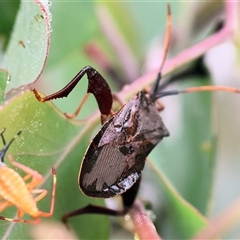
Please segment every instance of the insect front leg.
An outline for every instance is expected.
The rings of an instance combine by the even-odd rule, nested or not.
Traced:
[[[70,92],[74,89],[77,84],[82,78],[85,74],[87,74],[88,82],[88,86],[87,93],[92,93],[96,99],[100,111],[102,116],[101,119],[106,119],[109,114],[110,114],[113,100],[112,99],[112,94],[109,86],[105,79],[104,79],[100,73],[90,66],[85,66],[87,67],[82,68],[76,76],[63,88],[57,92],[54,93],[48,96],[42,97],[39,94],[36,90],[37,89],[32,89],[33,92],[36,98],[41,102],[45,102],[51,100],[60,98],[67,97]],[[75,117],[79,112],[84,102],[79,105],[79,106],[73,115],[66,114],[66,116]]]

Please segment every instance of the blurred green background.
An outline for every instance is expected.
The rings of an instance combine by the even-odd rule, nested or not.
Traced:
[[[154,222],[158,232],[165,239],[190,238],[205,224],[200,214],[209,219],[213,219],[239,196],[240,191],[238,170],[240,167],[238,143],[240,139],[240,134],[238,130],[240,101],[238,95],[222,93],[198,93],[169,97],[162,99],[165,108],[161,115],[165,124],[170,132],[170,136],[162,141],[150,155],[151,164],[147,162],[143,174],[143,180],[139,193],[139,198],[152,204],[152,212],[156,218]],[[49,55],[42,75],[35,85],[37,89],[47,95],[61,89],[83,66],[90,65],[99,70],[109,83],[114,91],[119,91],[121,85],[133,81],[143,74],[160,66],[162,48],[165,34],[166,20],[166,2],[161,1],[149,2],[92,2],[52,1],[51,9],[51,31]],[[91,123],[66,120],[52,104],[43,104],[36,102],[31,93],[26,93],[9,104],[2,106],[0,124],[10,129],[7,136],[9,138],[20,128],[24,129],[21,141],[25,140],[24,144],[13,146],[12,151],[20,161],[44,174],[47,179],[46,187],[51,190],[51,177],[48,171],[53,163],[57,168],[58,183],[55,212],[53,218],[58,223],[64,213],[81,207],[89,203],[104,204],[101,200],[90,199],[82,195],[78,188],[77,179],[80,162],[91,139],[100,127],[100,121],[96,117]],[[222,2],[182,2],[170,1],[172,12],[172,38],[169,57],[172,57],[210,35],[218,22],[224,8]],[[230,41],[216,47],[204,55],[204,63],[210,74],[203,77],[190,77],[171,85],[168,89],[183,89],[187,87],[216,84],[239,87],[239,65],[237,45]],[[76,217],[70,220],[69,224],[76,236],[82,239],[132,239],[133,235],[127,231],[129,223],[122,218],[110,218],[93,215]],[[0,30],[3,56],[7,40],[12,30],[11,25],[18,8],[18,2],[0,2]],[[1,239],[32,238],[39,239],[43,236],[37,232],[38,227],[0,222]],[[73,113],[87,89],[87,80],[78,85],[68,98],[57,100],[53,102],[61,111]],[[98,107],[92,96],[82,109],[78,120],[88,116]],[[98,61],[85,51],[96,45],[108,63],[108,69]],[[239,226],[224,234],[225,239],[240,237]],[[44,232],[65,231],[65,227],[60,224]],[[48,200],[38,204],[41,208],[48,209]],[[120,36],[127,47],[123,52],[117,48],[123,46]],[[172,192],[169,183],[176,189],[180,196]],[[111,206],[117,203],[113,200],[106,202]],[[197,209],[201,214],[192,212],[192,207]],[[12,14],[5,16],[6,9]],[[116,73],[117,77],[110,72],[109,68]],[[18,111],[21,117],[17,116],[13,111]],[[19,60],[18,67],[25,63]],[[117,35],[111,30],[115,26]],[[23,110],[14,106],[25,106]],[[14,214],[16,210],[12,209],[9,214]],[[181,199],[185,200],[191,205],[187,205]],[[45,221],[50,223],[50,219],[42,219]],[[31,127],[35,126],[34,132]]]

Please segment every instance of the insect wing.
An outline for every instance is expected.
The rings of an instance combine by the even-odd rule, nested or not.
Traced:
[[[118,146],[116,146],[111,143],[109,143],[99,147],[99,143],[104,133],[108,127],[112,122],[114,118],[112,117],[109,121],[105,123],[101,129],[92,141],[87,150],[83,160],[79,175],[79,185],[82,192],[88,196],[104,198],[108,198],[122,193],[136,182],[139,177],[137,174],[130,174],[128,181],[123,179],[122,187],[121,188],[115,184],[121,182],[120,178],[125,168],[124,159],[123,160],[124,155],[120,152]],[[129,182],[130,186],[126,186]]]

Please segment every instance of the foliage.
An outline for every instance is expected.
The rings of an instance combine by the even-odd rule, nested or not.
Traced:
[[[153,39],[161,33],[161,39],[164,39],[166,18],[166,3],[133,3],[53,2],[49,13],[49,5],[38,0],[31,2],[21,1],[14,27],[10,26],[8,19],[3,19],[0,24],[8,28],[12,35],[5,33],[5,42],[9,42],[6,51],[2,53],[0,93],[5,91],[5,99],[0,108],[0,128],[6,127],[6,138],[9,139],[22,129],[22,133],[9,150],[16,160],[36,170],[45,176],[44,188],[51,190],[51,165],[56,166],[58,179],[55,211],[52,219],[42,219],[43,227],[45,222],[52,228],[38,232],[41,227],[16,223],[0,222],[0,239],[45,239],[48,232],[52,239],[55,229],[65,234],[68,230],[60,223],[63,214],[91,203],[104,206],[104,200],[88,198],[79,191],[77,179],[81,160],[90,141],[100,126],[99,116],[94,98],[90,98],[84,106],[77,120],[68,120],[62,112],[72,113],[86,92],[87,81],[80,83],[68,98],[48,103],[39,103],[29,89],[33,87],[47,95],[60,89],[84,66],[91,65],[100,71],[106,78],[113,89],[135,80],[144,70],[147,74],[118,93],[122,100],[126,100],[144,87],[153,82],[161,59],[159,48],[162,42],[153,43]],[[171,134],[169,138],[164,139],[154,150],[150,156],[143,173],[143,180],[139,194],[139,199],[152,203],[152,210],[156,217],[154,223],[160,236],[164,238],[192,238],[207,225],[208,221],[216,216],[236,198],[239,191],[238,182],[239,149],[237,145],[240,135],[237,130],[239,96],[227,93],[216,94],[204,93],[195,93],[187,95],[169,97],[163,100],[165,107],[163,119]],[[204,53],[209,74],[188,77],[168,89],[181,89],[191,86],[218,84],[224,78],[224,85],[238,86],[236,82],[238,69],[233,53],[237,52],[233,36],[228,32],[211,39],[212,45],[203,42],[202,52],[196,48],[189,48],[199,39],[208,38],[214,30],[204,27],[215,21],[214,14],[211,19],[198,16],[209,16],[209,12],[218,12],[225,9],[220,2],[215,4],[201,3],[171,3],[173,20],[173,33],[171,50],[172,60],[167,61],[164,74],[173,74],[182,67],[186,67]],[[87,215],[70,219],[69,225],[76,237],[83,239],[107,239],[110,235],[110,222],[107,216]],[[218,59],[212,60],[211,56],[217,56],[219,49],[206,53],[209,49],[226,40],[231,36],[232,40],[224,51],[226,58],[232,59],[232,66]],[[133,232],[129,233],[124,230],[119,238],[131,237],[134,230],[129,222],[119,217],[116,223]],[[3,216],[14,217],[17,210],[13,207],[1,212]],[[38,203],[39,208],[48,211],[50,197]],[[238,237],[233,232],[225,232],[227,237]],[[180,58],[186,48],[191,53]],[[8,77],[5,70],[9,71],[11,82],[6,84]],[[117,238],[115,227],[112,232],[112,239]],[[223,228],[217,228],[217,234],[222,233]],[[101,61],[97,56],[96,51],[101,53]],[[79,120],[91,115],[87,120]],[[239,213],[239,203],[236,208]],[[116,35],[111,34],[116,30]]]

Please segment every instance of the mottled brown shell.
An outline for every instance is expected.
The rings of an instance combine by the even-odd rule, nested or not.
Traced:
[[[132,98],[129,102],[105,123],[92,141],[84,157],[79,175],[79,186],[83,193],[89,196],[95,197],[106,198],[121,194],[127,191],[140,177],[145,164],[145,159],[162,138],[170,135],[163,122],[154,104],[143,92],[139,92],[136,96]]]

